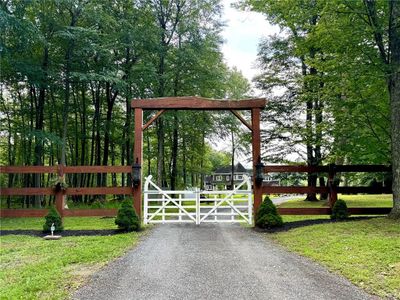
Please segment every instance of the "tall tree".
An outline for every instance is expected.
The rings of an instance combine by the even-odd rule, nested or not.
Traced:
[[[342,0],[330,1],[313,1],[306,5],[300,1],[295,5],[284,2],[262,1],[248,1],[241,2],[256,11],[264,13],[269,20],[285,29],[290,34],[280,39],[290,41],[294,50],[290,57],[301,57],[305,49],[313,49],[316,53],[309,52],[304,61],[317,76],[323,75],[322,80],[317,78],[315,89],[324,101],[316,106],[314,101],[315,121],[321,117],[320,112],[325,112],[325,118],[330,129],[322,131],[328,134],[329,153],[328,160],[352,163],[393,163],[393,195],[394,205],[391,216],[399,217],[399,145],[398,130],[400,115],[398,107],[399,83],[399,2],[390,0],[382,1],[368,0],[352,2]],[[279,76],[287,73],[277,70],[272,82],[286,86]],[[263,85],[268,84],[271,80],[264,80],[261,75],[259,82]],[[305,20],[316,17],[316,22],[312,22],[307,26]],[[321,146],[327,146],[326,141],[322,140]],[[281,53],[285,53],[285,49],[277,48]],[[313,117],[307,113],[308,121]],[[300,29],[299,35],[293,34]]]

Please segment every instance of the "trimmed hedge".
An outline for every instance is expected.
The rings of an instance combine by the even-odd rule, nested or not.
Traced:
[[[55,228],[54,232],[60,232],[64,230],[62,222],[62,219],[58,212],[54,206],[51,206],[49,210],[49,212],[45,217],[45,223],[43,226],[43,232],[48,233],[50,233],[52,224],[54,223]]]
[[[283,226],[283,222],[282,218],[279,214],[276,207],[268,196],[266,196],[257,213],[255,223],[256,227],[266,229],[270,229],[274,228],[281,227]]]
[[[331,219],[334,220],[343,220],[348,218],[349,216],[349,214],[346,202],[344,200],[338,199],[335,203],[332,209]]]
[[[125,200],[122,204],[120,209],[118,211],[117,218],[116,216],[115,223],[119,229],[125,231],[139,231],[141,226],[140,221],[132,205],[132,201],[130,200]]]

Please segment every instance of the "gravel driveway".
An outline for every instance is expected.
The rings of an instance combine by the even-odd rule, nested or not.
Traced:
[[[288,252],[249,228],[233,225],[202,224],[198,226],[191,224],[159,225],[135,248],[94,275],[87,286],[82,288],[74,295],[74,299],[239,299],[347,299],[376,299],[357,288],[343,278],[333,274],[309,260]]]

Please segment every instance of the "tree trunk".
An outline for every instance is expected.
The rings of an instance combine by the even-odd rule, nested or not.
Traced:
[[[164,172],[164,124],[162,119],[161,117],[156,121],[157,129],[157,154],[158,152],[157,159],[157,184],[162,187],[164,180],[164,176],[163,178]]]
[[[171,156],[172,156],[171,177],[171,190],[176,190],[177,174],[177,166],[178,146],[178,118],[176,110],[174,113],[173,122],[173,128],[172,147],[172,151]]]
[[[307,159],[307,166],[311,166],[315,165],[315,161],[313,143],[313,122],[312,118],[313,112],[313,101],[311,96],[310,98],[310,92],[311,94],[310,88],[308,83],[305,87],[307,93],[306,110],[306,129],[307,135],[306,139]],[[313,173],[308,173],[307,183],[309,187],[315,187],[317,182],[317,174]],[[305,200],[308,201],[317,201],[316,194],[314,193],[308,193]],[[307,74],[306,70],[307,68],[302,58],[302,73],[305,77]]]
[[[95,165],[101,165],[101,146],[100,125],[100,117],[101,113],[100,112],[101,106],[100,87],[100,83],[97,83],[97,84],[95,92],[95,141],[95,155],[94,153],[95,161]],[[96,181],[97,186],[101,186],[101,175],[103,174],[97,174]]]
[[[317,121],[315,117],[315,123],[313,123],[313,110],[318,108],[315,107],[315,103],[318,103],[317,92],[320,87],[316,79],[317,75],[317,71],[315,67],[309,67],[309,80],[305,84],[305,91],[307,95],[306,114],[307,142],[307,164],[310,166],[314,166],[318,164],[315,155],[315,147],[318,142],[316,134]],[[308,187],[316,187],[318,178],[317,173],[308,173]],[[318,201],[315,193],[308,193],[305,201]],[[314,27],[317,23],[317,15],[312,15],[310,19],[310,25]],[[315,58],[316,50],[312,45],[309,50],[309,55],[311,59]],[[303,76],[306,75],[306,66],[303,57],[302,60],[302,66]],[[315,1],[313,1],[311,5],[315,6]],[[315,131],[313,130],[315,125]]]
[[[43,131],[44,119],[44,111],[45,97],[47,86],[47,77],[48,61],[49,57],[48,52],[48,47],[44,48],[42,67],[43,77],[41,83],[40,82],[39,95],[35,111],[36,113],[36,122],[35,127],[36,133]],[[34,154],[35,158],[34,165],[39,166],[43,164],[42,158],[43,154],[43,142],[42,138],[38,138],[36,135],[35,140]],[[41,187],[41,179],[40,174],[35,174],[34,179],[34,187]],[[43,196],[35,196],[35,207],[41,208],[41,203],[43,199]]]
[[[391,141],[392,163],[393,183],[392,181],[393,199],[393,208],[390,213],[389,217],[395,219],[400,219],[400,1],[396,0],[391,0],[389,3],[389,19],[389,48],[391,55],[391,72],[389,78],[389,87],[391,116]]]
[[[200,188],[204,186],[204,163],[205,145],[205,133],[203,130],[202,135],[202,145],[200,159]]]
[[[322,140],[322,131],[321,127],[323,120],[323,104],[319,98],[315,102],[315,112],[316,134],[315,156],[316,165],[321,165],[322,161],[321,145],[323,141]],[[319,184],[320,188],[325,186],[325,180],[323,176],[319,176]],[[321,193],[320,196],[320,200],[325,200],[329,197],[327,193]],[[322,88],[324,83],[320,83],[320,87]]]
[[[65,75],[64,88],[64,92],[65,98],[64,96],[63,117],[63,125],[62,138],[61,161],[61,165],[66,165],[66,149],[68,121],[69,100],[70,94],[70,75],[72,62],[72,58],[74,45],[74,41],[72,38],[68,43],[66,52],[65,57]],[[72,11],[72,8],[70,12],[71,14],[71,18],[70,27],[75,27],[78,17],[80,11]]]
[[[112,113],[115,101],[118,94],[117,90],[112,96],[112,89],[110,85],[107,81],[106,86],[106,99],[107,103],[106,122],[105,126],[104,143],[104,149],[102,165],[106,166],[107,164],[108,166],[109,152],[110,143],[111,135],[111,129]],[[102,184],[103,186],[107,186],[107,174],[103,174]]]
[[[182,140],[182,159],[183,183],[185,189],[187,186],[187,160],[186,143],[186,136],[184,132],[181,134],[183,135]]]

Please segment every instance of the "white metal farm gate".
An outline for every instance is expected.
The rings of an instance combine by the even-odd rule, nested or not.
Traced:
[[[144,186],[144,223],[193,223],[198,224],[206,222],[211,222],[220,223],[224,222],[233,223],[245,223],[252,224],[252,199],[251,182],[249,177],[245,176],[243,181],[234,190],[216,191],[201,191],[197,189],[193,191],[189,190],[175,191],[171,191],[163,190],[152,181],[151,175],[146,178]]]

